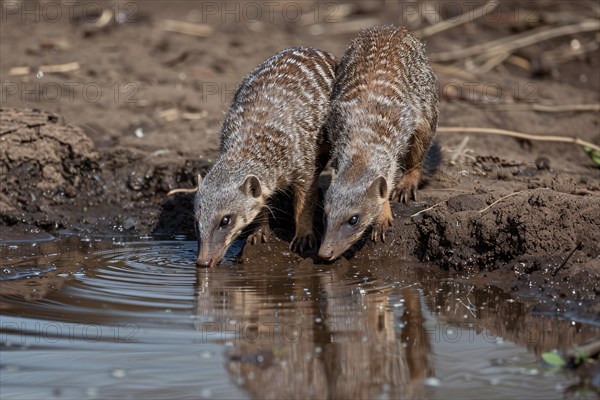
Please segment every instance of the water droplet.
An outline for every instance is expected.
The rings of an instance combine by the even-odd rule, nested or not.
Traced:
[[[571,47],[573,50],[577,50],[581,48],[581,42],[577,39],[572,39],[570,43]]]
[[[434,387],[439,387],[441,383],[442,382],[438,379],[433,377],[428,377],[430,378],[426,378],[423,382],[425,386]]]
[[[36,74],[36,76],[39,80],[40,79],[44,77],[44,75],[43,71],[39,70],[38,70]]]
[[[144,135],[143,129],[141,128],[137,128],[135,131],[135,136],[139,138],[142,138]]]
[[[126,373],[124,369],[114,369],[111,374],[113,377],[118,378],[122,378],[126,376]]]

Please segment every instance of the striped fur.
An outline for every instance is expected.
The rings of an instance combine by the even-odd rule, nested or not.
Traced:
[[[332,164],[335,173],[325,199],[325,212],[327,220],[326,234],[319,252],[320,258],[331,259],[338,257],[372,225],[372,239],[384,238],[384,231],[393,221],[388,197],[406,202],[410,196],[415,199],[422,168],[422,161],[434,135],[437,124],[438,110],[437,81],[425,55],[423,44],[405,29],[392,26],[379,26],[362,31],[352,42],[339,63],[331,99],[331,109],[326,126],[332,146]],[[353,216],[359,217],[355,225],[348,223]]]
[[[301,252],[307,248],[315,245],[312,223],[317,189],[317,178],[323,166],[319,161],[319,150],[324,141],[322,130],[329,107],[329,99],[334,81],[335,59],[328,53],[314,49],[299,47],[281,51],[267,60],[247,76],[241,84],[222,125],[220,157],[199,186],[195,202],[195,217],[199,239],[198,265],[211,266],[220,260],[229,245],[245,227],[258,217],[262,223],[250,240],[266,240],[268,232],[268,217],[265,207],[270,196],[277,191],[291,187],[295,200],[294,208],[296,227],[296,233],[291,245],[292,250]],[[230,223],[221,227],[221,222],[225,216],[230,216]]]

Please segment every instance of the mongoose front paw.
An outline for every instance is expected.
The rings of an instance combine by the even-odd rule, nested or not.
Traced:
[[[392,213],[389,201],[386,201],[379,217],[373,225],[371,235],[371,239],[376,243],[380,238],[382,242],[385,242],[385,233],[388,227],[391,227],[393,223],[393,213]]]
[[[311,233],[302,235],[297,234],[290,243],[290,250],[296,253],[302,253],[316,247],[316,238],[314,234]]]
[[[416,201],[417,199],[417,188],[418,187],[414,186],[413,187],[397,189],[393,192],[392,197],[392,199],[397,199],[399,203],[400,202],[406,204],[411,200]]]
[[[392,220],[390,219],[383,223],[376,223],[372,228],[371,237],[372,241],[376,242],[380,239],[383,243],[384,241],[385,243],[386,231],[388,227],[392,226]]]
[[[258,229],[248,236],[247,240],[250,244],[254,245],[258,243],[264,243],[268,242],[269,237],[270,233],[268,229],[263,228],[259,228],[261,229]]]
[[[397,200],[402,203],[407,204],[411,198],[415,202],[417,199],[417,192],[420,179],[420,173],[407,173],[401,180],[395,188],[392,194],[392,199]]]

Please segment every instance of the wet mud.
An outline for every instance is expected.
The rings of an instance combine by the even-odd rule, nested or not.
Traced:
[[[489,283],[480,284],[469,274],[441,270],[427,264],[401,263],[389,258],[357,258],[334,265],[315,265],[290,254],[284,240],[246,249],[241,262],[213,269],[199,269],[194,266],[195,242],[182,240],[157,241],[147,237],[114,237],[110,239],[90,236],[44,242],[20,243],[2,248],[2,295],[0,299],[2,338],[2,396],[7,399],[27,392],[30,397],[93,398],[133,397],[190,398],[481,398],[482,394],[494,398],[530,398],[559,399],[576,394],[581,398],[596,398],[597,361],[573,373],[553,370],[538,363],[542,353],[592,341],[600,334],[598,318],[586,301],[570,303],[564,310],[554,299],[527,298]]]

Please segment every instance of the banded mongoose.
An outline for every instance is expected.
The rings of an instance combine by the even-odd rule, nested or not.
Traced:
[[[331,143],[331,161],[334,172],[331,184],[325,196],[326,231],[318,254],[322,259],[330,260],[339,257],[372,225],[371,238],[385,240],[385,230],[393,221],[389,198],[406,203],[411,197],[414,201],[421,176],[423,159],[433,139],[437,125],[438,111],[437,81],[425,55],[423,44],[406,29],[389,25],[370,28],[363,31],[354,39],[338,64],[335,83],[331,98],[331,108],[326,127]]]
[[[243,80],[225,117],[221,130],[220,156],[205,178],[200,181],[193,208],[199,243],[196,265],[208,267],[215,265],[220,261],[231,243],[244,229],[256,219],[259,225],[249,239],[252,243],[267,241],[269,233],[267,201],[275,192],[290,188],[294,196],[295,235],[290,245],[292,251],[301,252],[315,246],[316,240],[313,230],[313,218],[318,187],[318,177],[329,154],[325,150],[325,160],[320,159],[320,149],[325,148],[322,129],[327,116],[330,96],[334,80],[336,61],[332,55],[312,48],[299,47],[284,50],[272,56],[255,69]]]

